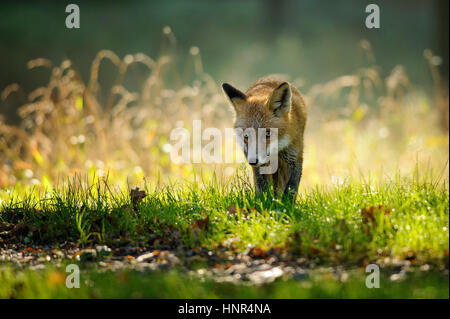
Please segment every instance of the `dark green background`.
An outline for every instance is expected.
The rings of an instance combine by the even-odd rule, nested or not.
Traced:
[[[218,82],[228,81],[245,87],[257,77],[269,73],[285,73],[294,78],[301,77],[305,80],[305,87],[353,72],[367,63],[357,46],[361,39],[368,39],[372,45],[381,73],[386,76],[398,63],[404,65],[408,74],[415,85],[430,89],[431,79],[427,63],[423,57],[424,49],[429,48],[444,58],[443,73],[448,73],[448,1],[352,1],[348,0],[308,1],[199,1],[176,0],[172,1],[106,1],[0,2],[0,90],[12,82],[18,82],[27,92],[46,83],[49,72],[43,69],[27,70],[25,62],[38,57],[46,57],[59,64],[64,58],[70,58],[87,82],[90,67],[96,53],[102,49],[111,49],[122,57],[128,53],[142,52],[156,58],[161,51],[163,26],[170,26],[176,37],[177,62],[183,70],[190,47],[194,45],[199,47],[205,71],[213,76]],[[366,14],[364,10],[368,3],[377,3],[381,9],[381,29],[366,29],[364,25]],[[79,4],[81,13],[81,29],[65,29],[65,6],[70,3]],[[134,77],[142,76],[139,70],[130,70],[130,89],[136,89],[139,82]],[[14,113],[14,105],[2,101],[0,113]],[[111,77],[107,65],[101,75],[106,84]]]

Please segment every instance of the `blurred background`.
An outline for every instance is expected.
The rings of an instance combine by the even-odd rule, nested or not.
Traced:
[[[306,139],[304,184],[341,183],[346,179],[374,175],[382,178],[398,173],[409,177],[417,166],[448,177],[448,1],[376,1],[381,11],[381,29],[365,28],[365,6],[375,1],[274,1],[175,1],[77,1],[81,14],[81,29],[67,29],[65,25],[67,1],[1,1],[0,13],[0,186],[53,185],[59,179],[79,173],[100,176],[107,174],[119,184],[164,178],[192,178],[193,165],[175,165],[169,161],[169,133],[175,127],[183,126],[190,129],[193,119],[203,119],[205,124],[222,128],[231,126],[232,112],[220,88],[221,82],[230,82],[243,90],[259,77],[272,73],[281,74],[295,84],[305,96],[309,114]],[[231,177],[237,169],[232,165],[199,165],[198,169],[209,176],[215,171]]]

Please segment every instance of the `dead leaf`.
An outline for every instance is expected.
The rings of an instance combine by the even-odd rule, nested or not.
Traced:
[[[318,248],[314,247],[310,247],[309,249],[310,253],[315,254],[313,255],[321,254],[322,252],[322,250]]]
[[[209,216],[205,217],[207,218],[195,220],[191,225],[192,228],[197,228],[201,230],[204,230],[208,228],[209,222]]]
[[[237,208],[234,206],[229,206],[228,209],[228,214],[232,215],[233,216],[237,215]]]
[[[189,227],[191,229],[194,236],[197,237],[200,235],[201,231],[206,230],[208,229],[209,225],[209,216],[205,217],[207,218],[195,220]]]
[[[33,249],[35,248],[29,247],[24,249],[23,248],[23,252],[24,254],[29,253],[38,253],[38,250]]]
[[[372,227],[376,227],[376,221],[377,217],[379,214],[383,214],[386,216],[390,214],[391,210],[382,205],[377,205],[379,206],[371,206],[368,208],[362,208],[361,211],[361,215],[363,219],[363,222],[366,226],[366,233],[370,233],[370,228]]]
[[[138,189],[140,188],[137,188],[130,190],[130,196],[133,207],[134,210],[137,211],[137,206],[147,195],[145,191],[142,191]]]
[[[377,205],[379,206],[370,206],[369,208],[365,208],[361,209],[361,214],[365,223],[371,222],[375,222],[376,221],[376,217],[375,217],[377,213],[384,213],[384,215],[389,215],[391,211],[390,209],[386,208],[382,205]]]
[[[267,256],[267,252],[264,250],[260,248],[254,247],[255,248],[251,248],[248,254],[250,256],[254,258],[265,258]]]

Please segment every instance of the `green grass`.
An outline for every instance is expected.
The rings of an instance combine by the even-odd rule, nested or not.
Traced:
[[[29,269],[21,270],[11,267],[0,271],[0,298],[183,298],[334,298],[449,298],[449,279],[443,280],[441,274],[434,273],[428,274],[415,273],[400,283],[391,281],[385,276],[381,276],[379,288],[368,289],[365,285],[365,275],[361,272],[354,272],[345,283],[325,275],[315,275],[306,280],[280,279],[272,283],[259,286],[239,285],[231,283],[217,283],[211,280],[199,280],[176,271],[142,273],[135,271],[112,271],[100,272],[94,269],[82,270],[80,277],[80,288],[66,289],[64,270],[49,266],[46,270],[34,271]]]
[[[397,178],[380,185],[356,182],[349,182],[341,186],[319,187],[301,192],[296,202],[274,199],[270,194],[256,198],[245,178],[237,178],[228,183],[218,181],[159,187],[147,186],[145,199],[133,203],[128,192],[112,191],[107,181],[99,181],[86,188],[78,179],[41,197],[32,192],[19,198],[12,191],[8,196],[4,191],[0,219],[4,222],[24,225],[28,232],[16,236],[16,240],[29,244],[45,242],[56,245],[63,240],[73,240],[84,246],[101,243],[113,246],[131,244],[152,248],[209,249],[224,257],[257,248],[263,254],[276,252],[283,258],[305,258],[318,266],[342,266],[349,269],[361,269],[364,265],[388,258],[392,260],[408,260],[414,265],[428,264],[440,273],[427,276],[419,280],[413,275],[401,284],[389,283],[393,290],[380,290],[376,293],[354,288],[364,281],[360,278],[344,283],[331,281],[318,284],[313,280],[308,288],[301,288],[296,281],[279,281],[262,289],[205,283],[194,285],[182,274],[146,275],[130,272],[126,275],[129,279],[120,291],[108,290],[108,284],[117,285],[119,281],[113,273],[88,272],[87,276],[100,285],[95,290],[78,290],[73,296],[84,297],[111,297],[132,296],[131,290],[144,297],[178,297],[370,297],[419,297],[448,296],[448,274],[442,274],[443,269],[448,272],[449,224],[449,196],[448,185],[432,179],[419,179],[416,174],[412,180]],[[15,277],[28,283],[16,293],[20,296],[35,296],[39,294],[30,282],[47,274],[22,271],[17,276],[12,269],[3,271],[3,296],[12,296],[15,290]],[[44,284],[42,296],[72,296],[46,289]],[[155,287],[146,289],[145,282],[152,282]]]
[[[33,231],[21,240],[53,243],[66,240],[74,240],[83,245],[94,243],[112,243],[121,240],[137,243],[146,243],[150,237],[161,236],[168,242],[175,240],[184,247],[204,247],[213,249],[227,241],[235,251],[243,251],[249,246],[267,249],[274,247],[286,248],[302,256],[313,254],[331,261],[344,262],[354,262],[364,257],[372,260],[380,255],[399,256],[414,253],[425,262],[448,257],[449,239],[449,194],[447,186],[429,181],[405,180],[396,179],[381,185],[350,183],[336,187],[323,187],[301,192],[296,202],[274,199],[270,194],[256,198],[244,179],[238,178],[229,183],[212,182],[202,186],[197,183],[186,185],[147,189],[147,196],[133,207],[127,192],[113,192],[104,180],[83,189],[81,182],[74,182],[41,198],[32,193],[19,198],[12,193],[3,202],[0,217],[2,221],[27,225]],[[198,221],[204,221],[204,225],[197,226]]]

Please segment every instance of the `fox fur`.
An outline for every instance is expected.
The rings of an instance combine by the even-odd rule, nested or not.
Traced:
[[[275,76],[262,77],[254,82],[244,93],[226,82],[222,86],[224,91],[233,105],[235,112],[235,118],[234,125],[235,129],[241,129],[254,128],[257,132],[259,128],[267,129],[274,128],[278,129],[278,168],[274,174],[261,174],[260,169],[265,163],[259,159],[259,155],[251,162],[247,155],[245,144],[244,151],[248,161],[252,166],[256,190],[257,194],[268,191],[268,186],[273,184],[275,195],[286,195],[295,198],[302,174],[303,160],[304,131],[307,117],[305,104],[301,94],[293,85]],[[270,145],[270,136],[267,136],[266,145]],[[258,154],[270,151],[266,150],[257,150]],[[249,143],[245,139],[244,143]]]

